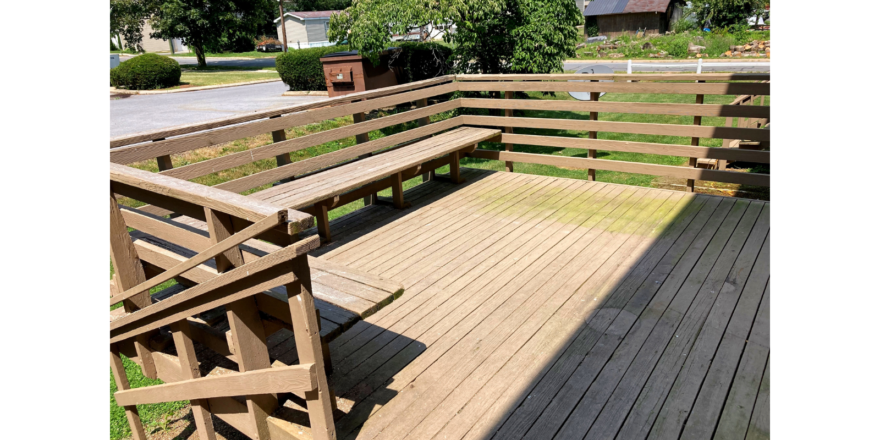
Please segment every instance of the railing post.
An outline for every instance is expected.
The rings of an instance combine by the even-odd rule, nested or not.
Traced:
[[[116,344],[111,344],[110,351],[111,368],[118,390],[126,390],[130,389],[130,385],[127,379],[118,348]],[[123,406],[132,434],[133,440],[146,440],[146,436],[136,405]]]
[[[507,172],[513,172],[513,161],[505,161],[505,168]],[[514,93],[513,91],[505,91],[504,99],[513,99]],[[513,109],[505,109],[505,117],[513,117]],[[513,127],[505,126],[503,128],[505,133],[513,134]],[[507,143],[505,146],[505,151],[513,151],[513,144]]]
[[[600,96],[600,92],[590,92],[590,102],[598,102]],[[595,177],[596,169],[588,169],[588,181],[595,181]],[[596,150],[592,149],[588,149],[588,158],[595,159],[597,155]],[[590,121],[598,121],[598,112],[590,112]],[[590,131],[588,135],[589,139],[597,139],[597,131]],[[591,80],[591,82],[597,82],[597,80]]]
[[[290,153],[284,153],[276,156],[276,166],[279,167],[292,163],[294,161],[291,160]],[[284,129],[280,129],[272,132],[273,143],[281,142],[286,140],[286,133]],[[279,182],[284,183],[294,180],[293,176],[289,177],[291,178],[284,179]],[[278,115],[268,118],[271,119],[280,118],[282,115]]]
[[[305,393],[305,397],[313,438],[317,440],[327,440],[336,438],[335,427],[333,415],[334,397],[328,383],[325,371],[324,349],[320,334],[320,328],[314,301],[310,273],[307,256],[303,255],[293,259],[291,265],[296,281],[286,285],[294,337],[300,364],[314,363],[316,367],[317,390]]]
[[[727,164],[727,159],[718,159],[717,166],[719,170],[726,170]],[[729,149],[731,143],[731,139],[723,139],[722,144],[722,148]],[[726,117],[725,127],[732,127],[733,123],[733,117]]]
[[[182,377],[189,379],[196,379],[201,377],[198,363],[192,339],[192,330],[188,321],[185,319],[171,325],[172,334],[174,342],[181,368]],[[200,439],[212,440],[216,438],[213,424],[207,400],[194,400],[190,402],[198,434]]]
[[[434,175],[434,171],[432,170],[423,174],[422,175],[422,181],[425,182],[433,180]],[[426,117],[418,119],[418,126],[421,127],[430,124],[430,117]],[[422,108],[428,105],[426,97],[416,101],[416,108]]]
[[[694,192],[695,183],[695,179],[687,179],[686,188],[686,192]],[[688,166],[693,168],[697,168],[697,158],[689,158]],[[704,100],[704,94],[697,94],[695,104],[703,104]],[[693,125],[700,126],[702,121],[702,116],[694,116]],[[691,142],[691,146],[699,146],[700,137],[692,137]],[[703,83],[706,81],[698,80],[697,83]]]
[[[226,309],[233,342],[233,351],[237,358],[239,371],[244,372],[271,368],[264,329],[254,297],[247,297],[226,305]],[[268,416],[272,414],[278,405],[277,398],[273,395],[253,395],[245,397],[249,421],[253,425],[258,439],[263,440],[269,439]],[[233,235],[234,231],[231,216],[205,207],[205,214],[210,236],[211,243],[215,244]],[[244,265],[244,260],[239,247],[236,246],[215,257],[215,262],[218,273],[222,273],[234,267]]]
[[[364,197],[363,201],[365,206],[374,204],[377,199],[377,194],[374,193]],[[364,133],[356,135],[356,144],[359,144],[369,142],[369,133]],[[352,115],[355,124],[363,122],[366,120],[366,115],[363,113],[356,113]],[[372,153],[369,153],[359,156],[359,159],[367,158],[372,156]]]
[[[110,195],[110,254],[116,277],[118,291],[123,292],[146,281],[146,275],[130,237],[116,199],[111,188]],[[154,379],[159,378],[149,345],[149,341],[154,332],[149,332],[135,337],[134,343],[140,365],[145,376]],[[126,313],[130,313],[148,306],[152,304],[149,292],[144,292],[123,301],[123,306]]]

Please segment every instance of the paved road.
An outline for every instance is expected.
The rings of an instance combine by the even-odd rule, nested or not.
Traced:
[[[275,66],[275,57],[271,58],[264,58],[241,60],[233,60],[222,58],[208,58],[206,61],[209,66],[219,66],[242,67],[254,68],[273,67]],[[182,65],[196,65],[198,60],[194,57],[170,57],[172,58]],[[130,58],[130,56],[123,56],[120,61],[124,61]]]
[[[289,106],[325,99],[327,97],[311,97],[307,96],[287,97],[280,96],[288,88],[282,81],[267,83],[210,90],[156,95],[127,95],[111,98],[110,105],[111,118],[110,133],[111,137],[225,117],[238,114]]]

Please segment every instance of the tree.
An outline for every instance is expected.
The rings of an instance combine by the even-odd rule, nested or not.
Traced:
[[[111,9],[110,14],[110,28],[111,36],[121,34],[126,48],[139,52],[143,51],[142,44],[142,32],[144,23],[152,14],[157,6],[155,0],[111,0],[110,5]]]
[[[747,25],[749,18],[758,14],[762,14],[767,3],[767,0],[696,0],[691,3],[690,12],[694,13],[698,26],[702,27],[703,24],[707,19],[710,20],[713,26],[718,28],[739,25]]]
[[[379,53],[391,45],[391,34],[405,34],[414,29],[430,25],[435,29],[451,24],[455,26],[455,31],[443,37],[455,45],[453,52],[454,70],[461,73],[545,73],[562,71],[563,60],[574,55],[574,48],[578,40],[577,26],[583,23],[583,18],[574,1],[568,0],[442,0],[438,2],[430,0],[359,0],[341,14],[331,17],[329,37],[337,41],[348,40],[350,46],[377,63]]]
[[[200,67],[206,67],[205,52],[210,51],[220,51],[225,46],[242,35],[247,35],[250,40],[261,30],[265,28],[267,17],[276,15],[277,3],[273,0],[165,0],[157,9],[150,22],[153,30],[150,37],[168,40],[179,38],[195,52]]]
[[[350,7],[352,3],[352,0],[284,0],[283,2],[285,11],[316,11],[341,10]]]

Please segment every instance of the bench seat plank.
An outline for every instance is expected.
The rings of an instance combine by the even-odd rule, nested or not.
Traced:
[[[500,134],[500,130],[469,127],[461,127],[391,152],[380,154],[343,166],[315,174],[261,191],[248,196],[280,206],[292,208],[302,208],[327,199],[400,172],[433,159],[462,149],[482,141],[490,139]]]

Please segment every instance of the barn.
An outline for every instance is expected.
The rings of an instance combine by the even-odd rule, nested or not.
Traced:
[[[681,9],[683,5],[673,0],[592,0],[583,11],[588,28],[591,20],[595,20],[599,29],[599,35],[614,37],[624,34],[635,34],[639,29],[644,30],[648,33],[665,33],[670,27],[671,23],[681,15]]]

